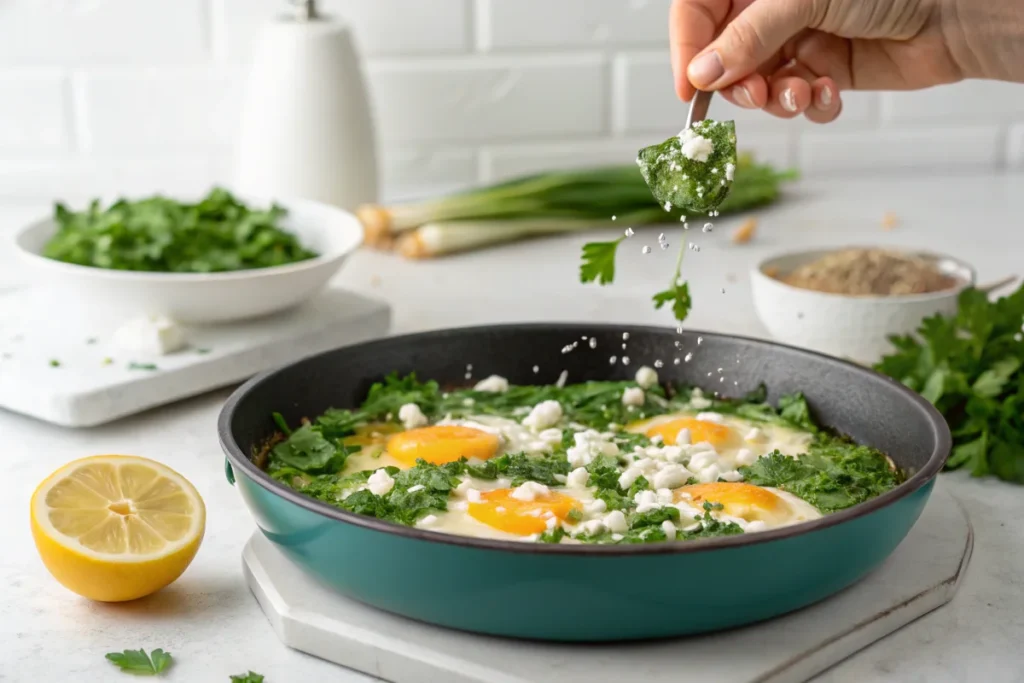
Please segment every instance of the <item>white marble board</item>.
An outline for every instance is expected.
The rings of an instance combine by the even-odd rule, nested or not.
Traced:
[[[0,407],[63,426],[89,427],[247,379],[257,373],[324,350],[387,335],[390,323],[390,307],[380,301],[341,289],[328,289],[301,307],[274,316],[223,325],[186,327],[189,348],[163,357],[149,358],[127,355],[112,346],[110,337],[121,321],[99,317],[92,311],[69,310],[48,291],[26,289],[0,294]],[[156,365],[156,370],[130,369],[131,362]]]
[[[677,682],[754,683],[797,683],[807,680],[859,650],[951,600],[966,569],[973,547],[973,531],[961,505],[939,484],[916,526],[882,567],[856,585],[816,605],[764,623],[705,636],[635,644],[563,645],[503,639],[449,630],[382,612],[332,593],[296,567],[258,531],[243,550],[243,571],[253,592],[280,639],[288,646],[395,683],[550,683],[571,681],[607,683],[642,679],[646,683]]]

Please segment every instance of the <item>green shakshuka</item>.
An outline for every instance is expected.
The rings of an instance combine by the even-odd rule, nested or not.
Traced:
[[[646,543],[751,533],[812,520],[870,499],[893,488],[904,478],[882,452],[820,429],[812,420],[806,400],[799,394],[783,397],[776,408],[766,402],[764,388],[743,399],[716,399],[695,388],[660,385],[655,369],[643,367],[632,381],[604,381],[567,385],[515,386],[494,375],[469,388],[445,391],[435,382],[392,376],[373,386],[360,409],[331,409],[315,419],[290,426],[281,415],[273,415],[281,431],[255,459],[276,480],[308,496],[345,510],[411,526],[467,536],[551,543]]]

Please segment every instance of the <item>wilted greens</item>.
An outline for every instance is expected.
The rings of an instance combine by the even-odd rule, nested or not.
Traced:
[[[654,197],[668,210],[674,207],[688,215],[705,214],[718,209],[729,193],[737,166],[737,154],[735,128],[733,121],[722,122],[703,120],[662,143],[644,148],[638,153],[637,164]]]

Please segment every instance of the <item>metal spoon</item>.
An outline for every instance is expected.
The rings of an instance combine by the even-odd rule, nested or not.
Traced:
[[[713,93],[710,91],[702,91],[698,90],[691,102],[687,118],[685,129],[689,129],[694,124],[705,119],[707,115]]]

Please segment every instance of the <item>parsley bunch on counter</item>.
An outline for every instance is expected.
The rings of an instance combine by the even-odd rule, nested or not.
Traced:
[[[1014,293],[991,303],[985,293],[975,289],[967,289],[960,295],[958,311],[954,317],[933,316],[923,321],[918,332],[920,341],[911,336],[894,337],[892,341],[897,350],[876,365],[876,369],[902,382],[931,402],[945,417],[954,437],[954,449],[946,464],[947,469],[967,468],[975,477],[991,474],[1008,481],[1024,483],[1024,315],[1024,286]]]
[[[206,197],[195,203],[183,203],[160,195],[138,200],[120,199],[106,209],[95,199],[86,210],[74,211],[59,203],[55,205],[54,218],[58,231],[45,246],[43,255],[54,260],[85,266],[117,270],[184,273],[205,273],[244,270],[284,265],[312,258],[317,255],[302,245],[296,236],[282,229],[279,224],[286,212],[281,206],[273,205],[265,209],[251,208],[223,189],[215,188]]]

